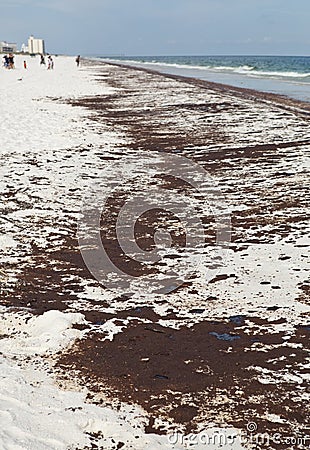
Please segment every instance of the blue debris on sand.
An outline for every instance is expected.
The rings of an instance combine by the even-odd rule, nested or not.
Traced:
[[[241,315],[235,315],[237,316],[232,316],[229,318],[230,322],[231,322],[237,325],[243,325],[245,320],[245,316]]]
[[[154,378],[162,380],[167,380],[170,378],[164,375],[155,375],[155,377]]]
[[[217,339],[225,341],[233,341],[241,338],[240,337],[240,336],[229,334],[228,333],[220,334],[216,332],[211,332],[208,334],[215,336]]]

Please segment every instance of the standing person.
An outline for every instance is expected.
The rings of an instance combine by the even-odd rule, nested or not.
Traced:
[[[24,69],[27,69],[27,64],[25,60],[24,59],[23,65],[24,63]]]
[[[40,61],[40,65],[45,65],[45,59],[43,54],[41,54]]]
[[[49,70],[53,70],[54,68],[54,62],[50,54],[48,57],[48,65],[47,69]]]
[[[79,54],[76,58],[76,62],[78,68],[80,64],[80,56]]]
[[[14,63],[14,57],[12,53],[8,55],[10,56],[9,57],[8,59],[9,63],[9,67],[10,69],[14,69],[15,68]]]
[[[8,55],[4,55],[3,57],[4,61],[4,66],[7,70],[9,67],[9,57]]]

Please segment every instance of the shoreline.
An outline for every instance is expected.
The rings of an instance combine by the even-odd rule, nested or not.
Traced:
[[[265,92],[258,90],[241,87],[204,80],[194,77],[170,74],[158,71],[158,70],[130,65],[119,62],[102,61],[102,64],[113,65],[121,67],[143,71],[168,78],[203,87],[217,91],[225,91],[230,92],[234,95],[240,96],[251,100],[261,101],[267,103],[271,102],[278,106],[291,111],[298,112],[307,116],[310,116],[310,103],[292,98],[288,96],[274,93]],[[87,61],[94,62],[90,59],[85,58],[84,60]],[[96,61],[95,63],[101,64],[101,61]]]
[[[73,59],[60,58],[53,74],[33,69],[21,83],[6,73],[6,96],[15,92],[19,99],[19,121],[13,104],[5,119],[14,125],[12,134],[5,127],[6,148],[2,150],[5,177],[1,187],[7,222],[1,223],[4,240],[1,270],[8,275],[2,282],[2,330],[1,349],[12,366],[4,381],[16,378],[15,387],[23,374],[24,386],[35,385],[27,394],[28,403],[34,402],[33,390],[45,405],[33,422],[42,423],[50,437],[70,445],[109,448],[133,445],[135,449],[172,448],[166,434],[178,431],[184,434],[217,428],[228,433],[246,432],[247,424],[253,421],[258,424],[259,432],[280,433],[284,437],[306,434],[306,355],[308,343],[309,294],[305,254],[309,245],[306,239],[307,164],[306,153],[310,148],[308,112],[301,112],[281,98],[274,104],[269,96],[255,102],[253,92],[237,91],[213,84],[113,64],[84,62],[77,72]],[[142,165],[154,153],[180,154],[200,164],[219,186],[231,216],[233,236],[224,263],[216,266],[208,258],[216,246],[208,212],[202,209],[202,219],[206,229],[206,265],[214,276],[206,286],[203,270],[168,295],[137,291],[117,296],[94,279],[82,260],[76,232],[81,213],[80,204],[90,184],[99,183],[116,161],[123,170],[117,182],[131,195],[135,194],[135,184],[122,182],[122,176],[137,178],[146,192],[150,186],[174,191],[184,187],[168,177],[148,179]],[[125,263],[116,243],[114,218],[121,208],[118,197],[113,197],[102,224],[113,261]],[[146,248],[150,245],[148,235],[153,236],[159,219],[150,215],[146,227],[137,230],[137,242]],[[54,389],[49,391],[47,400],[36,386],[36,376],[49,370]],[[54,429],[48,418],[51,404],[54,420],[66,420],[71,431],[67,436]],[[171,258],[163,258],[162,263],[177,262],[184,254],[176,246]],[[21,367],[34,369],[32,378],[14,369],[16,356]],[[36,132],[29,135],[29,116]],[[34,433],[31,449],[41,438]],[[15,403],[22,398],[12,398],[12,418]],[[42,378],[42,391],[48,381]],[[21,430],[26,421],[17,424]]]

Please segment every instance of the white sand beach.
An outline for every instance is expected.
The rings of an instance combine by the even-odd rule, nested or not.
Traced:
[[[107,169],[110,160],[131,161],[123,171],[130,175],[137,169],[131,160],[144,161],[143,139],[121,115],[132,108],[131,88],[137,84],[138,71],[126,78],[121,69],[88,62],[77,68],[73,57],[57,56],[54,71],[40,66],[39,58],[17,56],[15,70],[0,69],[1,146],[0,189],[0,280],[1,296],[0,323],[0,448],[4,450],[101,449],[125,449],[146,450],[190,448],[191,438],[195,449],[250,449],[250,443],[240,441],[245,422],[229,421],[229,411],[219,408],[219,418],[208,416],[206,398],[183,391],[178,384],[162,389],[176,397],[176,404],[162,410],[154,403],[154,429],[147,431],[151,414],[141,399],[126,394],[126,385],[119,398],[108,395],[111,372],[101,379],[78,371],[84,360],[61,371],[68,359],[55,369],[58,360],[78,343],[78,354],[83,354],[83,339],[111,343],[115,337],[141,326],[138,336],[130,337],[128,347],[150,326],[156,339],[163,329],[176,330],[193,329],[206,321],[208,325],[222,320],[231,327],[235,316],[245,321],[240,328],[229,328],[209,336],[238,336],[244,345],[242,352],[266,354],[266,360],[254,359],[244,370],[255,370],[260,386],[288,383],[290,396],[295,391],[296,403],[309,402],[307,364],[303,356],[305,337],[298,332],[309,327],[310,310],[306,278],[309,274],[307,224],[304,206],[309,165],[306,152],[310,147],[309,119],[299,110],[286,109],[267,100],[262,103],[217,91],[200,91],[200,87],[140,73],[154,83],[144,95],[136,91],[136,115],[167,106],[166,115],[158,127],[168,124],[161,135],[170,136],[182,129],[187,136],[193,135],[197,141],[203,125],[197,118],[199,113],[215,127],[207,141],[192,146],[177,144],[172,149],[184,148],[186,158],[195,157],[205,164],[204,155],[226,151],[230,154],[221,170],[212,174],[217,183],[222,183],[227,208],[232,216],[232,241],[223,264],[208,269],[213,282],[205,284],[206,268],[197,268],[198,275],[183,289],[164,295],[138,289],[131,297],[120,299],[76,267],[76,255],[68,241],[74,238],[84,196],[90,184],[100,179]],[[285,423],[303,432],[304,423],[291,420],[268,406],[254,417],[267,421],[275,432],[274,424]],[[186,421],[168,415],[182,404],[197,408],[198,425],[191,435]],[[217,401],[228,405],[234,396],[246,395],[259,405],[253,394],[240,394],[242,387],[239,383],[235,390],[220,391]],[[160,318],[139,317],[139,312],[122,317],[124,311],[139,309],[141,305]],[[169,115],[168,107],[187,104],[188,116]],[[242,162],[249,147],[255,152],[262,145],[261,153],[246,164]],[[287,365],[273,370],[267,364],[272,358],[277,362],[287,358]],[[222,433],[224,446],[210,440],[207,447],[204,438]],[[92,392],[92,376],[99,385],[107,383],[99,403],[100,387]],[[127,351],[118,343],[110,352],[118,357]],[[198,114],[193,105],[213,104],[211,112],[202,108]],[[192,373],[207,373],[202,359]],[[114,108],[108,102],[122,94],[122,102]],[[234,353],[233,345],[219,349],[220,354]],[[268,339],[248,342],[247,337],[260,337],[268,332]],[[275,348],[284,348],[285,355],[267,353]],[[273,161],[268,161],[269,149],[263,145],[272,145]],[[233,153],[234,149],[242,149],[240,162]],[[157,391],[151,391],[150,399],[161,398]],[[175,431],[182,433],[177,443],[173,442]],[[295,366],[290,359],[294,353],[298,353]],[[138,361],[152,358],[148,353]],[[40,290],[46,281],[47,293]],[[257,158],[263,158],[260,167],[256,162]],[[243,218],[252,218],[245,226]],[[166,83],[159,96],[160,85]],[[210,408],[218,409],[216,401]],[[184,366],[192,363],[189,357]],[[134,134],[141,140],[134,142]],[[91,314],[99,314],[92,321]],[[23,68],[24,58],[28,69]]]
[[[55,58],[55,71],[47,71],[45,67],[40,67],[39,58],[16,57],[16,70],[1,70],[1,104],[2,118],[0,127],[2,139],[1,154],[1,196],[5,193],[8,186],[12,186],[21,201],[26,202],[36,196],[44,201],[50,208],[50,212],[25,210],[20,214],[16,214],[14,218],[19,224],[26,223],[21,228],[10,221],[1,220],[1,263],[20,260],[26,257],[31,233],[37,241],[38,231],[32,221],[35,215],[59,215],[61,209],[58,205],[68,196],[69,189],[75,186],[79,162],[74,153],[75,148],[99,145],[108,148],[121,141],[120,137],[107,131],[104,136],[97,136],[95,127],[85,118],[85,111],[49,100],[108,94],[113,90],[105,86],[96,84],[90,73],[76,70],[74,58],[62,57]],[[28,313],[8,312],[4,307],[1,312],[1,334],[7,336],[1,340],[2,359],[1,364],[0,413],[1,420],[0,447],[4,450],[88,448],[91,443],[90,433],[102,433],[104,437],[96,442],[104,448],[114,448],[115,443],[123,440],[131,448],[151,449],[172,448],[165,438],[144,435],[145,413],[137,407],[122,405],[120,412],[108,407],[103,408],[85,403],[87,391],[65,390],[57,386],[44,357],[52,355],[71,344],[82,333],[71,329],[72,324],[83,321],[83,316],[52,311],[28,322]],[[47,183],[43,186],[32,186],[26,173],[29,161],[35,161],[35,167],[30,174],[40,177],[46,177]],[[59,154],[67,153],[75,159],[74,166],[60,167],[63,161]],[[6,275],[14,280],[14,275],[1,272],[1,283],[7,282]],[[27,60],[28,70],[23,69],[23,59]],[[44,230],[40,239],[44,242]],[[67,197],[67,206],[72,202]],[[2,207],[8,206],[7,201]]]
[[[82,333],[71,329],[72,324],[83,322],[83,316],[52,311],[29,321],[28,313],[8,312],[4,307],[1,312],[1,334],[8,337],[1,339],[1,352],[3,356],[1,363],[0,412],[1,420],[0,447],[4,450],[29,450],[87,448],[93,442],[89,433],[101,433],[104,437],[96,440],[99,448],[113,449],[118,442],[126,442],[126,447],[135,449],[182,448],[170,445],[166,437],[145,434],[143,430],[146,422],[145,412],[138,407],[123,404],[118,412],[114,408],[94,406],[86,402],[87,389],[82,391],[73,385],[71,390],[63,390],[57,385],[45,359],[70,345]],[[62,57],[56,58],[54,71],[49,71],[39,65],[39,58],[16,57],[16,70],[1,70],[1,104],[2,118],[0,127],[3,144],[1,150],[1,194],[5,192],[8,185],[14,186],[20,201],[28,201],[30,197],[38,196],[53,208],[48,214],[59,216],[59,199],[65,199],[70,189],[75,186],[79,162],[74,155],[74,149],[91,145],[103,146],[108,150],[116,142],[121,142],[121,137],[108,131],[102,136],[98,136],[95,128],[85,117],[85,111],[49,100],[55,98],[59,99],[76,98],[80,96],[109,95],[112,89],[94,82],[90,73],[76,70],[74,58]],[[1,263],[22,259],[27,252],[25,243],[33,232],[33,238],[38,239],[38,230],[26,225],[21,228],[3,219],[1,223]],[[31,171],[39,177],[47,176],[47,185],[34,187],[25,174],[25,163],[36,160],[38,168]],[[32,222],[34,215],[46,214],[41,211],[24,211],[13,218],[20,223],[24,220]],[[58,155],[63,152],[69,153],[77,161],[67,169],[62,167]],[[6,281],[6,272],[1,274],[1,283]],[[23,69],[23,59],[27,60],[28,70]],[[53,170],[48,167],[47,160],[54,165]],[[72,202],[67,198],[67,205]],[[39,239],[44,240],[44,234]]]

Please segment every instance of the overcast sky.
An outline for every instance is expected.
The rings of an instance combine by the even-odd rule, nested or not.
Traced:
[[[0,40],[17,42],[19,47],[26,42],[30,34],[45,39],[47,52],[89,55],[185,55],[248,54],[310,55],[310,0],[0,0]]]

